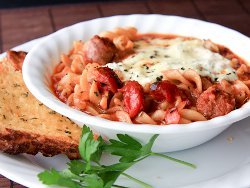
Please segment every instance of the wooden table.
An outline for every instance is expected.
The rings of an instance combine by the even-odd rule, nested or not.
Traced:
[[[250,36],[250,0],[176,0],[156,1],[150,0],[146,1],[140,0],[135,1],[103,2],[90,3],[73,4],[49,6],[8,9],[0,9],[0,52],[2,52],[33,39],[47,35],[66,26],[79,22],[95,18],[121,14],[131,14],[138,13],[147,14],[152,13],[174,15],[195,18],[217,23],[239,31],[245,35]],[[0,188],[22,188],[23,186],[17,184],[0,175]]]

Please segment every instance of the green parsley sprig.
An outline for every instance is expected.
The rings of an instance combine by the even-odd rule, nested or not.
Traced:
[[[57,185],[70,188],[110,188],[112,187],[127,188],[123,186],[117,185],[115,183],[119,176],[122,175],[139,184],[145,188],[152,188],[152,186],[133,177],[125,173],[125,171],[136,163],[150,156],[156,156],[165,158],[193,168],[197,167],[193,164],[158,153],[151,152],[152,147],[158,135],[153,135],[147,144],[143,145],[138,141],[130,136],[126,134],[118,134],[117,136],[118,140],[110,139],[109,142],[105,142],[100,135],[97,140],[95,139],[92,131],[85,125],[82,129],[82,134],[80,139],[79,148],[79,152],[82,159],[80,160],[73,160],[68,163],[67,162],[68,168],[62,171],[58,171],[52,168],[51,170],[46,170],[37,175],[39,179],[43,184],[50,185]],[[109,153],[120,157],[119,162],[111,165],[104,165],[100,163],[101,156],[104,152]]]

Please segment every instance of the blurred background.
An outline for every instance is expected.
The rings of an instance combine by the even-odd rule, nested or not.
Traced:
[[[122,14],[132,14],[136,13],[147,14],[157,13],[155,14],[175,15],[199,19],[220,24],[236,30],[250,37],[250,0],[133,0],[109,0],[103,1],[99,0],[70,0],[0,0],[0,52],[3,52],[11,48],[26,42],[49,34],[57,30],[75,23],[96,18]],[[0,175],[0,188],[23,188],[23,186],[17,184]]]

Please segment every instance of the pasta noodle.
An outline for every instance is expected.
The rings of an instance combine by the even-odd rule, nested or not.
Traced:
[[[101,108],[106,110],[108,107],[108,92],[105,92],[102,96],[101,100],[100,101],[100,106]]]
[[[130,41],[128,37],[124,36],[119,36],[115,38],[114,37],[113,42],[118,49],[122,51],[129,50],[127,49],[132,49],[133,47],[133,42],[131,40]]]
[[[146,113],[142,111],[135,119],[136,122],[146,124],[156,124],[156,122]]]
[[[89,93],[89,98],[90,102],[91,102],[97,106],[100,104],[101,99],[101,95],[98,89],[97,83],[94,81],[93,81],[90,88]]]
[[[115,114],[118,120],[124,122],[128,123],[132,123],[131,119],[128,113],[124,111],[116,111]]]
[[[184,78],[185,78],[190,81],[194,82],[198,91],[201,93],[202,91],[202,84],[200,76],[195,71],[190,69],[191,70],[186,70],[183,74]]]
[[[193,122],[189,120],[184,118],[181,118],[180,121],[181,124],[187,124]]]
[[[194,110],[190,109],[183,109],[179,111],[181,112],[180,113],[181,117],[187,120],[194,121],[203,121],[207,120],[202,114]]]
[[[133,44],[132,40],[135,39],[137,31],[136,29],[132,27],[127,27],[129,28],[119,28],[115,29],[112,33],[111,31],[101,33],[99,36],[108,38],[113,41],[114,45],[120,50],[122,51],[131,49],[133,48]]]
[[[197,121],[204,121],[227,114],[236,108],[239,108],[249,100],[250,94],[250,68],[247,63],[240,58],[225,47],[214,43],[210,40],[202,40],[189,37],[185,37],[169,35],[149,34],[138,34],[136,28],[132,27],[117,28],[112,31],[106,31],[99,34],[99,38],[97,37],[88,41],[88,48],[85,47],[85,43],[81,41],[75,41],[71,51],[67,54],[62,54],[60,63],[55,68],[54,73],[51,78],[55,94],[61,101],[74,108],[85,112],[91,115],[114,121],[120,121],[128,123],[141,124],[155,124],[159,125],[174,124],[186,124]],[[213,62],[208,62],[204,57],[214,58],[219,56],[219,59],[212,59]],[[192,51],[195,47],[199,48],[199,53]],[[209,65],[209,67],[203,67],[202,61]],[[197,65],[193,63],[197,63],[201,63]],[[213,69],[210,67],[218,67]]]
[[[184,77],[180,72],[180,71],[173,69],[174,70],[170,70],[164,71],[164,78],[166,78],[168,80],[174,81],[178,81],[186,86],[185,90],[186,89],[192,87],[192,84],[186,79]]]
[[[157,110],[153,112],[151,116],[152,119],[157,122],[160,122],[164,120],[166,112],[163,110]]]

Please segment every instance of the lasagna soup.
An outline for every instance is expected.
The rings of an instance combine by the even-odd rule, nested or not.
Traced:
[[[136,28],[130,27],[125,28],[118,28],[112,31],[104,32],[94,36],[86,42],[78,41],[74,42],[72,50],[67,54],[62,54],[61,61],[56,67],[52,76],[52,87],[57,97],[62,101],[72,107],[92,115],[115,121],[120,121],[137,124],[153,124],[157,125],[180,124],[189,123],[195,121],[203,121],[227,114],[233,110],[240,107],[248,101],[250,94],[249,90],[250,84],[250,68],[247,63],[233,53],[226,47],[216,44],[209,40],[203,40],[195,38],[162,34],[138,34]]]

